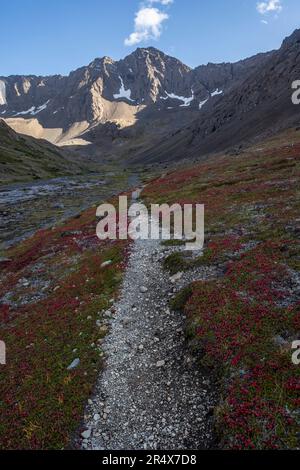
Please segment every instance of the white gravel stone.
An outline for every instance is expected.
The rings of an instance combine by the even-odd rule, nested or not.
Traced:
[[[163,360],[161,360],[157,362],[156,365],[157,368],[161,368],[161,367],[165,366],[165,361]]]
[[[104,268],[112,264],[112,262],[113,261],[109,260],[105,262],[104,262],[99,266],[102,268]]]
[[[179,272],[177,273],[171,277],[170,278],[171,283],[175,284],[178,281],[182,278],[183,274],[182,272]]]
[[[81,433],[82,438],[88,440],[90,438],[91,434],[91,429],[88,429]]]
[[[72,370],[78,367],[80,363],[80,359],[78,358],[77,358],[73,360],[71,364],[67,367],[67,370]]]

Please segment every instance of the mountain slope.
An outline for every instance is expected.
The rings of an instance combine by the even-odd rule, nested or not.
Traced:
[[[139,121],[145,121],[151,114],[160,113],[163,119],[173,110],[178,116],[178,122],[181,115],[190,112],[190,120],[194,119],[193,113],[199,113],[199,110],[210,97],[219,95],[238,82],[268,58],[270,54],[262,54],[235,64],[209,64],[193,70],[178,60],[154,48],[138,48],[123,60],[115,61],[107,57],[96,59],[87,66],[70,73],[68,77],[56,76],[45,77],[27,76],[0,77],[0,114],[17,131],[37,137],[45,138],[56,144],[77,143],[74,138],[81,137],[81,143],[89,142],[85,136],[87,130],[111,122],[123,128],[135,125]]]
[[[299,449],[299,395],[300,369],[292,361],[292,342],[299,339],[300,317],[300,258],[299,223],[300,133],[296,131],[285,132],[250,148],[243,155],[211,157],[204,162],[167,173],[161,178],[150,182],[142,194],[143,200],[150,204],[205,204],[205,243],[203,252],[192,256],[174,240],[163,243],[173,249],[162,262],[170,275],[179,274],[176,285],[186,278],[189,284],[171,299],[170,308],[184,312],[186,320],[186,338],[200,363],[216,374],[217,382],[222,384],[219,402],[213,413],[220,446],[227,449]],[[193,419],[202,418],[201,412],[196,412]],[[208,273],[214,273],[213,279],[209,278]]]
[[[284,41],[281,48],[271,54],[257,66],[251,67],[251,73],[225,92],[221,97],[216,97],[207,104],[200,116],[189,126],[179,130],[176,134],[163,139],[159,144],[139,155],[136,161],[151,163],[161,161],[179,160],[197,155],[203,155],[250,142],[254,138],[260,138],[269,134],[296,124],[300,123],[300,107],[293,105],[291,99],[292,92],[291,83],[300,77],[300,30],[296,30],[289,38]]]
[[[43,179],[65,175],[81,174],[87,166],[83,162],[79,162],[77,157],[62,151],[48,142],[35,139],[31,137],[20,135],[13,130],[2,120],[0,120],[0,183],[7,183],[37,179]]]

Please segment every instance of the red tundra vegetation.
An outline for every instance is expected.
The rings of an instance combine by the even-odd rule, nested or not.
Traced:
[[[197,281],[190,286],[184,309],[187,316],[187,334],[192,344],[201,354],[203,364],[213,369],[221,388],[219,407],[215,408],[216,429],[219,434],[221,447],[236,449],[282,449],[299,447],[300,403],[300,367],[292,363],[292,341],[300,338],[300,205],[299,192],[300,170],[300,146],[298,133],[290,132],[236,156],[225,156],[216,158],[188,169],[182,169],[167,175],[147,187],[144,194],[149,202],[205,203],[206,231],[206,242],[203,255],[190,265],[217,265],[224,274],[215,280]],[[167,267],[172,271],[172,262],[176,262],[175,271],[189,268],[189,264],[179,251],[176,257],[171,255]]]
[[[68,446],[71,437],[79,425],[87,398],[91,392],[102,361],[101,339],[106,332],[101,328],[104,312],[117,292],[127,255],[127,242],[100,242],[96,236],[96,223],[94,208],[52,230],[42,230],[5,254],[11,260],[1,263],[1,276],[0,295],[2,299],[0,310],[0,338],[6,342],[7,364],[1,367],[0,382],[0,449],[60,449]],[[81,360],[75,369],[67,370],[75,358]],[[112,263],[101,270],[101,264],[109,259]]]

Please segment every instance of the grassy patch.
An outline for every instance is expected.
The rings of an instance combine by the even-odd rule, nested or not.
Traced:
[[[192,296],[193,292],[192,286],[188,286],[184,288],[183,288],[180,292],[176,294],[176,296],[172,299],[170,303],[170,307],[172,310],[179,311],[183,311],[186,304],[190,297]]]
[[[188,264],[184,257],[183,253],[179,252],[176,252],[171,254],[164,259],[163,264],[164,269],[168,270],[172,275],[177,273],[177,272],[186,270],[188,268]]]
[[[164,259],[163,266],[164,269],[169,271],[173,275],[180,271],[185,271],[201,266],[210,265],[216,263],[220,263],[224,262],[227,258],[227,253],[229,249],[228,243],[224,243],[222,248],[217,241],[212,243],[209,243],[207,247],[201,255],[197,257],[193,258],[189,258],[188,252],[175,252],[169,255]],[[240,247],[240,243],[235,241],[235,245]]]

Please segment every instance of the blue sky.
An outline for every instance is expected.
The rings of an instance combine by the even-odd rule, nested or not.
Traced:
[[[249,56],[261,51],[265,51],[280,47],[283,38],[300,26],[300,0],[294,0],[109,0],[1,0],[0,57],[0,75],[23,74],[67,74],[72,70],[89,63],[96,57],[109,56],[115,59],[122,58],[138,47],[154,46],[192,66],[209,62],[235,61]]]

